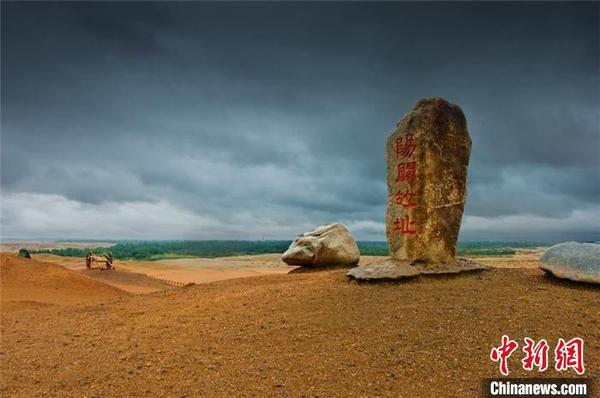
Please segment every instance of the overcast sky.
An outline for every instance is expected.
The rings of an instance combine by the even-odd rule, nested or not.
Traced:
[[[233,3],[2,3],[1,74],[1,138],[2,238],[211,239],[289,239],[324,222],[343,221],[358,239],[383,240],[386,197],[384,142],[397,121],[422,97],[441,96],[463,107],[473,143],[466,210],[460,239],[524,239],[535,240],[600,239],[600,140],[599,3]]]

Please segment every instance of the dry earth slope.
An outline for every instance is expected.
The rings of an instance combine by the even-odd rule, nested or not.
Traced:
[[[85,276],[81,273],[69,270],[59,265],[38,261],[34,259],[26,259],[10,254],[1,254],[0,259],[0,302],[5,309],[22,306],[29,306],[53,304],[66,304],[93,303],[128,296],[127,292]]]
[[[339,270],[237,279],[143,295],[121,296],[105,303],[82,306],[56,306],[2,312],[1,384],[1,396],[246,396],[382,396],[405,397],[474,397],[479,395],[480,377],[498,377],[497,365],[489,362],[489,351],[504,333],[514,338],[545,338],[553,345],[558,338],[584,337],[588,378],[600,376],[600,290],[596,287],[559,281],[533,269],[496,269],[476,274],[441,278],[422,278],[402,283],[369,285],[347,281],[343,270]],[[519,365],[520,355],[512,355],[510,362],[513,377],[526,375]],[[543,376],[557,376],[556,371],[547,371]]]

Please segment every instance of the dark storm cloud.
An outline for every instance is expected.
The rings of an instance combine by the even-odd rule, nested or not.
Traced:
[[[44,235],[40,225],[19,229],[18,224],[38,207],[72,207],[73,218],[116,212],[134,224],[143,210],[156,212],[151,237],[206,237],[284,237],[307,226],[337,220],[348,222],[360,238],[381,238],[385,199],[383,144],[394,123],[423,96],[442,96],[463,106],[473,141],[466,232],[469,238],[511,236],[511,228],[523,235],[548,236],[526,224],[528,219],[579,236],[598,236],[600,180],[598,4],[546,3],[94,3],[2,3],[2,190],[10,206],[3,206],[3,233]],[[197,219],[197,229],[163,221],[181,218]],[[106,237],[129,237],[131,230],[105,230]],[[43,226],[53,234],[68,234],[69,228],[54,229]]]

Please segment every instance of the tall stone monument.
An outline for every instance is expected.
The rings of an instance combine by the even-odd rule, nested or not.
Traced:
[[[421,99],[397,124],[396,128],[387,139],[386,147],[388,195],[387,199],[386,230],[390,259],[381,263],[350,269],[348,277],[359,279],[395,279],[429,273],[453,273],[481,269],[479,265],[463,259],[455,259],[456,247],[466,196],[467,171],[471,147],[471,143],[464,114],[458,106],[440,98]]]

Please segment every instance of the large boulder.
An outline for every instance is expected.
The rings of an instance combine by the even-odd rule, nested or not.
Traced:
[[[337,223],[317,227],[314,231],[304,233],[296,238],[292,243],[288,249],[282,256],[282,260],[289,265],[296,265],[313,267],[334,266],[344,265],[345,266],[352,266],[357,264],[360,258],[360,253],[357,245],[351,234],[345,226]]]
[[[540,259],[539,267],[544,271],[549,272],[558,277],[580,282],[586,282],[600,284],[600,244],[588,243],[567,242],[552,246],[544,253]]]

